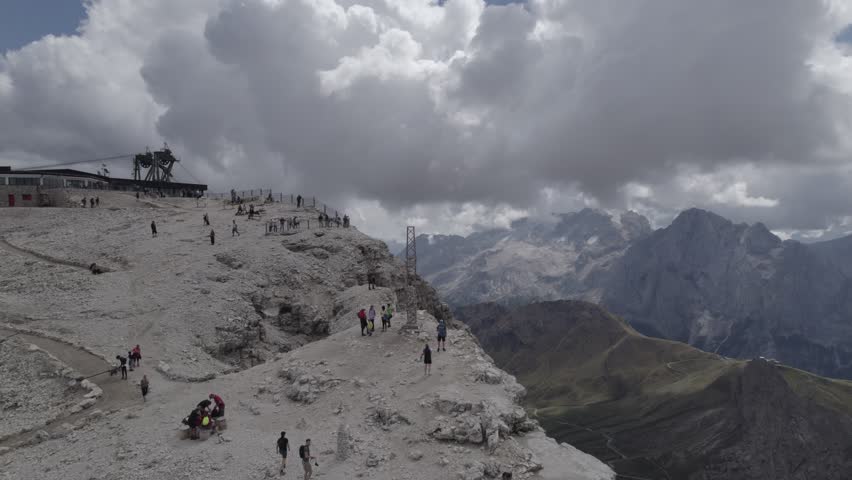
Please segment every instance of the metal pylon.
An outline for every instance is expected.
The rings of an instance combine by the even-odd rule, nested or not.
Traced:
[[[406,271],[406,302],[405,306],[406,316],[406,323],[402,330],[416,329],[417,325],[417,310],[418,304],[415,286],[417,258],[416,249],[416,235],[414,226],[407,226],[406,243],[406,259],[405,263]]]

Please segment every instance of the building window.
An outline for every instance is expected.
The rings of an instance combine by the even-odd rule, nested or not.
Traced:
[[[22,186],[39,186],[39,178],[19,177],[9,177],[9,185]]]
[[[23,194],[22,196],[22,200],[25,201],[32,201],[32,195],[30,194]]]

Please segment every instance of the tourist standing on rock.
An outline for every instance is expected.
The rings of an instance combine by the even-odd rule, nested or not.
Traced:
[[[95,201],[95,205],[99,207],[99,197],[96,197]]]
[[[239,236],[240,234],[238,230],[238,227],[235,220],[232,220],[233,224],[232,225],[232,238],[234,235]]]
[[[443,344],[443,351],[446,351],[445,345],[446,335],[446,324],[443,319],[439,319],[437,327],[437,343],[438,341],[437,351],[440,351]]]
[[[392,304],[388,304],[386,312],[387,312],[387,324],[388,328],[391,328],[391,320],[393,316],[393,312],[394,312]]]
[[[368,312],[368,321],[370,336],[375,329],[375,320],[376,312],[373,305],[371,305]]]
[[[300,195],[298,195],[296,199],[297,203],[297,208],[300,208],[302,205],[302,196]]]
[[[424,375],[431,375],[431,367],[432,361],[431,354],[431,350],[427,341],[423,350],[421,354],[420,359],[422,359],[424,363]]]
[[[361,336],[365,336],[365,330],[368,326],[366,313],[365,309],[362,308],[358,313],[357,315],[360,321],[361,331]]]
[[[282,431],[281,435],[277,441],[277,451],[282,457],[280,473],[285,476],[286,470],[287,456],[290,449],[289,446],[289,441],[286,437],[286,432]]]
[[[94,208],[95,206],[95,202],[94,198],[91,198],[89,199],[90,203],[90,208]]]
[[[213,393],[210,393],[208,397],[215,405],[214,409],[212,410],[211,415],[214,418],[223,417],[225,414],[225,403],[220,396]]]
[[[86,199],[87,198],[83,197],[82,202],[82,208],[85,208],[86,206]]]
[[[205,226],[210,226],[209,218],[207,213],[206,212],[203,216],[204,227]]]
[[[215,233],[213,229],[210,230],[209,236],[211,244],[211,245],[215,245]]]
[[[149,382],[146,375],[143,375],[143,377],[140,383],[141,392],[143,397],[143,401],[146,401],[146,397],[149,389]]]
[[[299,455],[302,462],[303,467],[304,471],[304,480],[309,480],[312,474],[311,460],[316,458],[310,455],[310,450],[311,440],[306,438],[305,445],[300,446],[299,451]]]
[[[156,226],[155,221],[152,220],[151,225],[152,237],[157,237],[158,235]]]
[[[123,379],[127,379],[127,362],[128,358],[117,355],[116,358],[120,363],[120,367],[121,377]]]

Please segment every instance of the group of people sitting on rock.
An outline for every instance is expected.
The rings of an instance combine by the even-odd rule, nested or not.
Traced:
[[[375,319],[377,312],[372,304],[371,306],[370,304],[369,311],[363,308],[357,313],[357,315],[360,321],[361,331],[361,335],[371,336],[375,330]],[[381,313],[382,331],[388,330],[391,326],[391,320],[393,317],[394,309],[392,304],[388,304],[387,306],[383,305],[381,307]]]
[[[210,429],[212,434],[218,434],[217,429],[217,420],[222,422],[225,412],[225,404],[222,398],[214,393],[210,393],[207,399],[201,401],[182,422],[189,427],[189,435],[191,440],[200,439],[200,428]],[[213,407],[211,411],[211,404]]]

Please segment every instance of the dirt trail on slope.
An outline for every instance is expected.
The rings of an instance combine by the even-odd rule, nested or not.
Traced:
[[[88,270],[88,265],[84,265],[76,262],[60,259],[52,257],[13,245],[4,238],[0,237],[0,250],[4,250],[10,253],[18,255],[42,262],[46,262],[61,265],[68,266],[81,269]]]
[[[143,402],[138,387],[138,382],[141,378],[141,368],[129,374],[129,380],[121,380],[120,375],[110,376],[107,372],[111,366],[101,358],[87,351],[63,342],[40,336],[7,329],[0,328],[0,340],[13,335],[18,339],[35,345],[49,353],[85,377],[96,375],[89,379],[103,390],[103,395],[91,409],[62,417],[41,428],[37,428],[32,431],[11,436],[0,442],[0,447],[10,447],[28,443],[34,438],[39,430],[43,430],[52,433],[59,430],[64,423],[72,423],[90,414],[92,410],[97,409],[105,411],[118,409]]]

